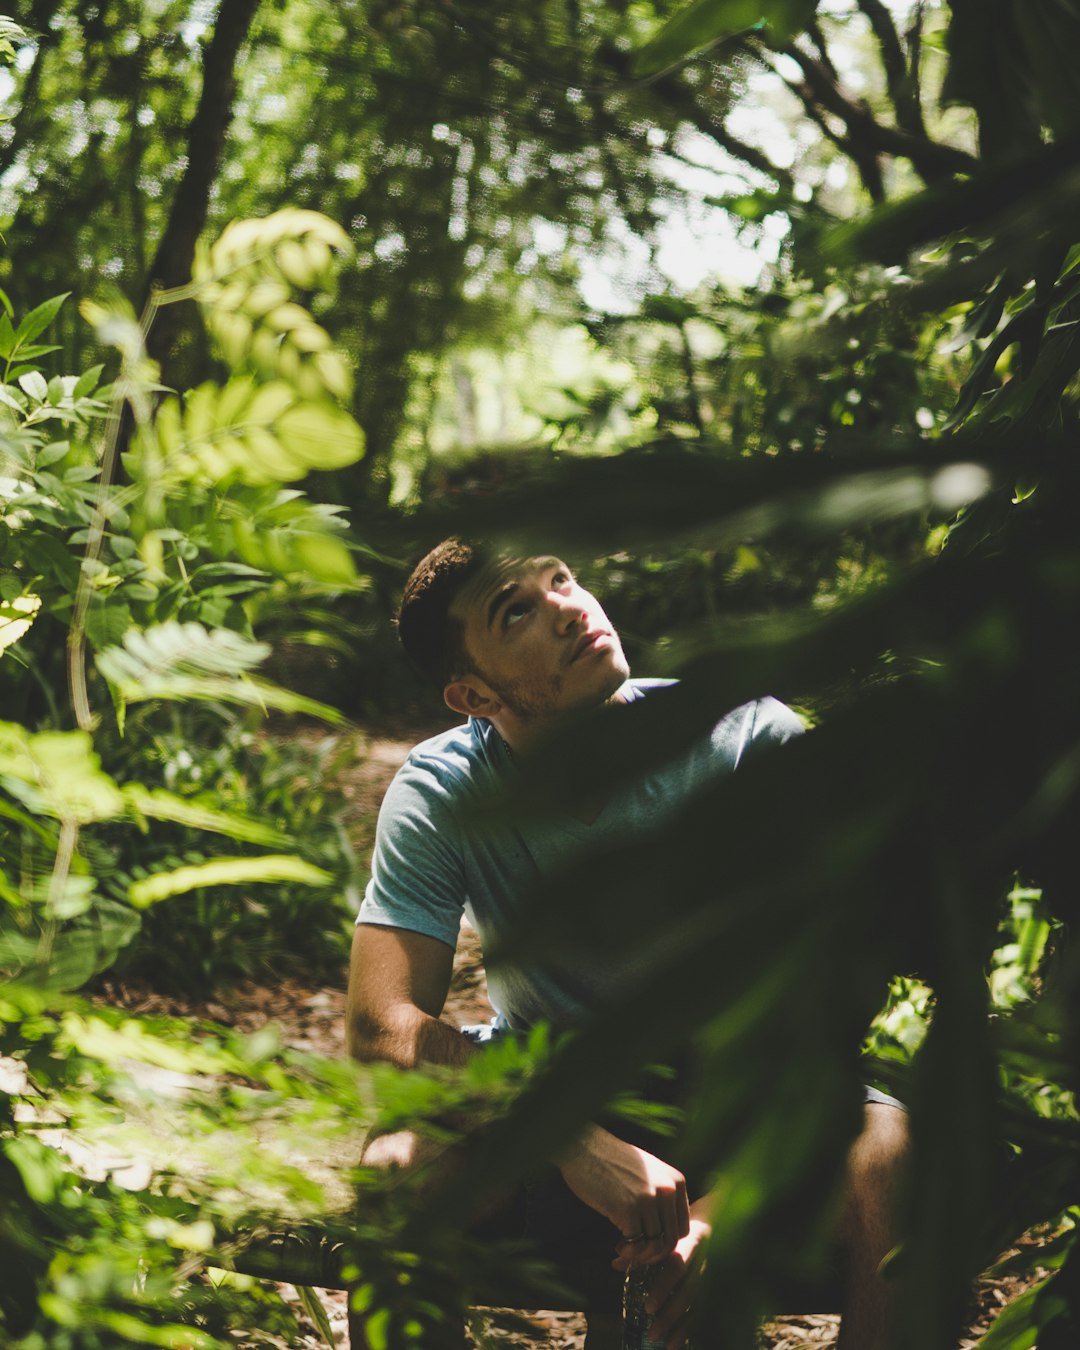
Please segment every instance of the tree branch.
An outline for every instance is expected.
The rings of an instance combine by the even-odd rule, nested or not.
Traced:
[[[909,70],[912,86],[913,97],[916,104],[921,109],[922,88],[921,75],[922,39],[923,30],[924,8],[923,0],[919,0],[914,12],[910,26],[905,34],[909,55]]]
[[[235,64],[239,50],[247,36],[260,0],[221,0],[212,36],[204,50],[203,81],[199,102],[189,129],[185,170],[173,200],[170,214],[151,266],[146,291],[147,298],[154,287],[168,288],[185,284],[190,278],[197,239],[205,226],[212,184],[216,178],[231,117],[235,88]],[[179,328],[176,305],[162,310],[159,319],[148,336],[148,351],[156,360],[165,361]]]
[[[778,51],[796,61],[805,78],[800,83],[782,77],[770,61],[765,62],[805,104],[812,103],[840,118],[846,129],[847,137],[837,142],[858,164],[860,156],[885,154],[908,159],[923,179],[929,183],[960,173],[969,173],[978,167],[978,161],[966,152],[911,133],[904,129],[880,124],[866,105],[850,99],[830,77],[821,62],[794,44],[784,44]]]
[[[785,44],[779,51],[797,61],[805,77],[802,81],[789,79],[780,72],[772,60],[772,49],[756,50],[763,65],[780,78],[802,103],[806,113],[828,139],[854,163],[864,186],[875,204],[885,200],[884,182],[878,157],[879,151],[867,134],[867,120],[876,127],[872,117],[860,116],[860,107],[850,101],[830,78],[824,64],[791,44]],[[829,124],[826,113],[836,116],[845,128],[843,135]]]
[[[50,27],[51,21],[59,7],[59,0],[47,0],[33,7],[24,29],[37,40],[37,46],[31,66],[26,75],[19,97],[19,108],[7,124],[10,132],[10,138],[0,154],[0,174],[6,172],[14,162],[22,143],[21,134],[24,124],[33,112],[38,110],[37,96],[47,52],[59,45]]]
[[[926,131],[916,91],[916,82],[891,15],[882,0],[858,0],[858,6],[868,20],[878,44],[886,80],[886,88],[895,113],[897,124],[913,136],[926,137]]]
[[[820,59],[834,82],[839,83],[839,74],[831,58],[823,32],[819,23],[815,19],[807,28],[807,33]]]

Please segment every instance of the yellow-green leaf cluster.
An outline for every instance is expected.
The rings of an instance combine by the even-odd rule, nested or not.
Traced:
[[[342,354],[334,350],[331,338],[305,307],[295,301],[294,292],[308,293],[325,289],[330,284],[337,259],[350,251],[349,238],[336,223],[314,211],[286,208],[267,217],[232,222],[213,245],[199,249],[193,278],[208,327],[232,367],[250,366],[262,374],[288,381],[304,398],[314,400],[326,396],[345,402],[351,395],[351,369]]]
[[[144,455],[152,448],[167,478],[208,480],[217,483],[236,481],[255,486],[301,479],[311,470],[341,468],[361,458],[365,444],[360,427],[347,412],[327,400],[311,401],[284,379],[260,384],[253,377],[239,374],[222,387],[208,381],[184,397],[164,399],[152,423],[141,430],[133,447]]]
[[[2,722],[0,726],[0,784],[32,811],[81,823],[115,818],[125,812],[124,798],[114,780],[102,771],[89,734],[81,731],[31,733],[17,724]]]
[[[358,585],[356,568],[348,545],[338,536],[319,530],[266,526],[252,517],[237,515],[228,522],[229,548],[251,566],[275,573],[287,579],[313,579],[322,585],[345,589]]]

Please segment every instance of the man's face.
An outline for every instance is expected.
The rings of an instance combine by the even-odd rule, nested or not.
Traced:
[[[464,642],[472,673],[485,683],[512,716],[521,721],[551,717],[601,704],[617,690],[629,673],[619,638],[597,600],[576,582],[569,568],[557,558],[545,557],[507,562],[480,575],[456,600],[450,612],[464,623]]]

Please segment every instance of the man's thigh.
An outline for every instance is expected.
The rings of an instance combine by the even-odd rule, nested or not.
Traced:
[[[471,1227],[472,1236],[486,1243],[512,1243],[520,1247],[526,1257],[538,1260],[548,1266],[571,1297],[567,1305],[598,1311],[617,1311],[621,1300],[622,1276],[611,1269],[618,1234],[613,1224],[574,1196],[557,1169],[550,1165],[531,1177],[495,1212]],[[529,1292],[527,1284],[516,1294],[527,1299]]]

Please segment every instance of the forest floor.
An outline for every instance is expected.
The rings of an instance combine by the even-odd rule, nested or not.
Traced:
[[[142,984],[106,980],[100,996],[135,1013],[211,1019],[247,1033],[274,1023],[287,1047],[333,1056],[344,1055],[345,969],[335,981],[315,986],[296,979],[281,979],[269,985],[252,982],[203,998],[164,995]],[[356,754],[341,786],[348,801],[348,822],[358,849],[369,849],[379,802],[389,781],[411,747],[420,737],[403,728],[392,738],[356,733]],[[581,1350],[584,1340],[584,1319],[580,1314],[542,1311],[530,1314],[515,1313],[519,1323],[511,1330],[488,1326],[487,1330],[506,1350]],[[491,1015],[478,941],[471,929],[463,927],[445,1016],[456,1025],[485,1021]],[[839,1318],[831,1314],[783,1317],[761,1328],[759,1350],[818,1350],[835,1345]],[[971,1321],[956,1350],[972,1350],[999,1310],[1033,1281],[1010,1277],[981,1280],[974,1294]],[[347,1348],[346,1295],[341,1291],[319,1290],[335,1336],[335,1347]],[[301,1308],[295,1289],[282,1285],[279,1292],[294,1306],[304,1334],[299,1344],[309,1350],[325,1344]],[[237,1340],[238,1350],[255,1350],[256,1341]],[[256,1344],[266,1350],[267,1338],[260,1334]]]

